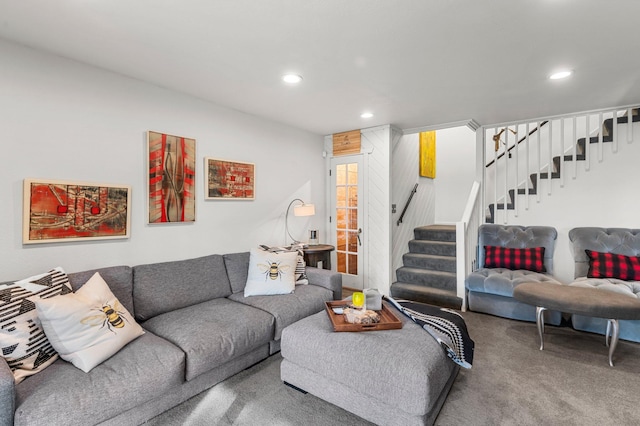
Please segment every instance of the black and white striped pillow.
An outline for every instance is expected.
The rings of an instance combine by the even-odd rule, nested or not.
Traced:
[[[44,299],[72,292],[67,276],[62,268],[58,267],[48,272],[11,283],[0,284],[0,348],[2,353],[13,373],[16,384],[25,378],[42,370],[59,358],[57,352],[53,349],[44,332],[37,314],[33,298],[40,298]]]

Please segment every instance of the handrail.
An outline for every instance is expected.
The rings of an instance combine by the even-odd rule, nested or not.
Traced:
[[[399,226],[401,222],[402,224],[403,218],[407,210],[409,205],[411,202],[413,197],[417,190],[418,184],[417,182],[414,186],[408,199],[397,222],[397,226]]]
[[[507,149],[496,158],[498,159],[493,160],[486,165],[485,167],[489,167],[489,166],[493,165],[496,160],[502,158],[505,154],[509,152],[514,148],[518,146],[521,143],[526,140],[527,136],[524,136],[513,145]],[[544,120],[546,121],[541,122],[540,126],[535,127],[535,128],[528,133],[528,136],[530,136],[540,129],[539,128],[543,126],[548,123],[548,120]]]

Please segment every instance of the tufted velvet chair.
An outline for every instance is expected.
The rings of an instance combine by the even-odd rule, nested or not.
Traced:
[[[640,229],[583,227],[570,230],[569,236],[572,246],[574,261],[574,281],[568,285],[575,286],[592,287],[608,291],[612,291],[640,299],[640,281],[625,281],[613,278],[588,278],[589,260],[585,250],[590,250],[605,253],[611,253],[629,256],[640,256]],[[597,333],[605,334],[607,321],[606,319],[588,317],[577,315],[572,315],[572,323],[575,329]],[[640,321],[620,320],[620,338],[622,339],[640,342]]]
[[[525,282],[548,282],[561,285],[552,275],[553,269],[553,257],[557,232],[555,228],[544,226],[528,226],[485,224],[479,227],[478,256],[478,269],[473,272],[466,278],[465,282],[468,293],[468,305],[470,310],[508,318],[536,322],[535,307],[519,302],[513,298],[513,288]],[[485,246],[496,246],[512,248],[524,248],[545,247],[544,264],[546,269],[545,273],[535,272],[527,270],[513,270],[502,268],[485,268]],[[545,316],[545,322],[556,325],[561,322],[561,312],[548,311]]]

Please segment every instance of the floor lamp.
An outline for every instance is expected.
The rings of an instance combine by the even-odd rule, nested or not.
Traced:
[[[285,229],[287,234],[292,241],[292,244],[300,244],[300,241],[297,241],[290,233],[288,226],[288,222],[289,212],[292,206],[297,200],[300,204],[293,206],[293,212],[294,216],[311,216],[315,215],[315,208],[314,204],[307,204],[302,199],[297,198],[291,201],[286,211],[285,218]]]

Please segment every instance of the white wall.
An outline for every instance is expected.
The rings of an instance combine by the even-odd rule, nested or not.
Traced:
[[[414,238],[414,231],[416,227],[429,225],[434,223],[436,206],[434,189],[436,180],[419,176],[419,134],[415,133],[402,136],[399,140],[395,141],[392,150],[392,204],[396,204],[396,213],[392,215],[392,267],[393,277],[392,282],[396,280],[395,274],[397,269],[403,266],[403,255],[409,251],[408,242]],[[418,186],[401,224],[397,225],[398,220],[416,182]]]
[[[285,242],[284,213],[289,203],[295,196],[316,204],[316,217],[290,219],[292,234],[301,239],[306,237],[308,228],[321,229],[325,215],[324,196],[323,137],[217,106],[213,104],[136,80],[0,40],[0,138],[3,156],[0,171],[0,198],[4,212],[0,216],[0,281],[17,279],[60,265],[69,272],[120,264],[132,265],[248,250],[257,244],[281,244]],[[132,225],[130,239],[91,242],[74,242],[22,245],[22,181],[27,177],[132,185]],[[191,224],[147,225],[146,220],[146,134],[150,130],[195,138],[197,159],[196,204],[196,222]],[[256,199],[252,201],[204,201],[203,160],[205,156],[256,163]]]
[[[435,223],[441,224],[458,222],[461,218],[475,177],[476,160],[475,155],[475,147],[476,141],[475,132],[464,126],[436,131],[436,177],[433,182],[435,191]]]

